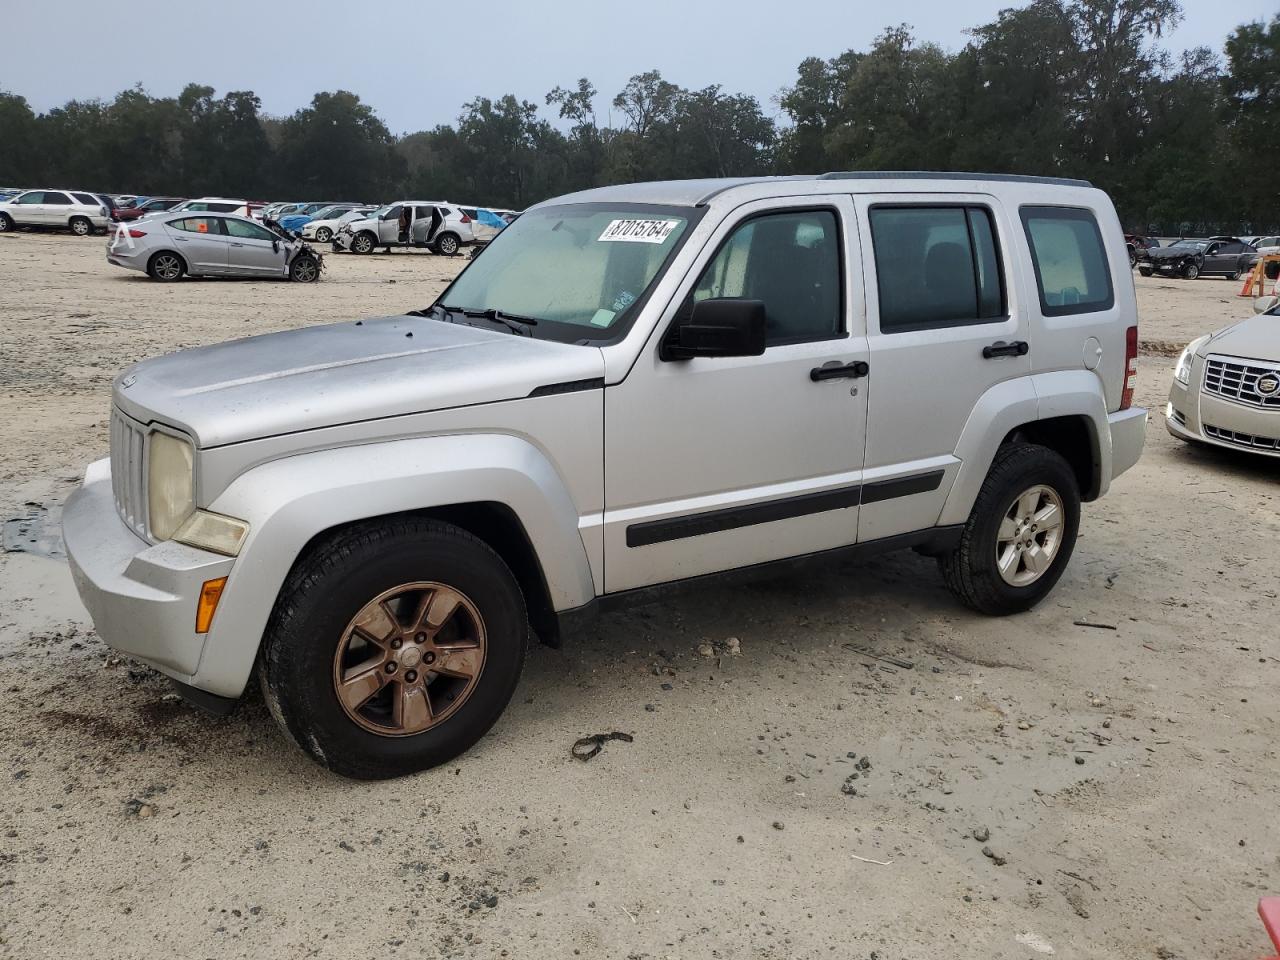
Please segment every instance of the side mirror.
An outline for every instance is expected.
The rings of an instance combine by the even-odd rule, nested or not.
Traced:
[[[663,344],[660,356],[663,360],[682,360],[697,357],[761,356],[765,349],[766,308],[761,300],[725,298],[697,301],[690,313],[679,316]]]
[[[1280,301],[1280,297],[1274,296],[1265,296],[1254,299],[1253,304],[1253,309],[1256,314],[1266,313],[1275,307]]]

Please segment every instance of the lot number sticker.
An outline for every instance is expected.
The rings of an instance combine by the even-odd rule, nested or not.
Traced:
[[[634,242],[662,244],[679,224],[677,220],[626,219],[616,219],[610,222],[598,239],[599,242]]]

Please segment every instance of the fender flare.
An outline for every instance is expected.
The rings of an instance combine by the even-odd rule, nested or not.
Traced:
[[[209,510],[248,521],[251,529],[227,582],[195,675],[199,687],[222,696],[239,696],[249,678],[268,620],[282,585],[300,554],[316,536],[344,524],[417,510],[491,501],[508,507],[520,521],[540,564],[553,607],[558,611],[587,604],[596,596],[587,555],[579,530],[579,513],[555,467],[539,449],[522,438],[500,434],[468,434],[408,439],[329,449],[275,460],[249,470],[236,479],[209,505]]]
[[[1087,369],[1045,373],[1004,381],[993,386],[980,397],[963,429],[956,448],[956,457],[962,462],[944,504],[938,523],[942,525],[965,524],[1000,445],[1008,435],[1020,427],[1037,421],[1078,415],[1088,423],[1097,472],[1097,497],[1107,492],[1112,470],[1112,451],[1105,396],[1096,375]]]

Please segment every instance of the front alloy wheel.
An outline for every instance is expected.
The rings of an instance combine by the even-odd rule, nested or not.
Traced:
[[[485,625],[476,605],[463,593],[438,582],[415,582],[392,588],[367,603],[348,626],[335,652],[333,678],[336,694],[348,717],[367,731],[385,736],[404,736],[419,733],[445,721],[464,704],[477,685],[484,667],[487,644]]]

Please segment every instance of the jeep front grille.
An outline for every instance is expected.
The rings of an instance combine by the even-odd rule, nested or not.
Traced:
[[[1258,391],[1259,380],[1265,376],[1280,377],[1280,365],[1264,365],[1258,361],[1248,362],[1217,356],[1210,356],[1207,361],[1204,378],[1204,391],[1235,402],[1257,407],[1280,410],[1280,392],[1262,393]]]
[[[145,458],[147,429],[126,416],[117,409],[113,409],[110,424],[110,457],[113,494],[118,513],[126,524],[140,537],[149,539],[147,531],[148,512],[145,485]]]
[[[1203,424],[1203,429],[1206,436],[1210,438],[1242,447],[1267,451],[1275,451],[1280,452],[1280,439],[1248,434],[1217,427],[1207,424]]]

